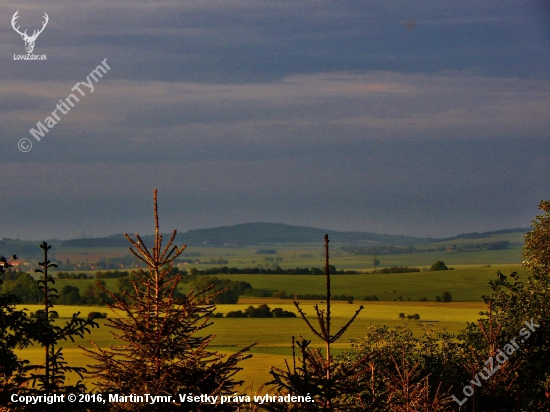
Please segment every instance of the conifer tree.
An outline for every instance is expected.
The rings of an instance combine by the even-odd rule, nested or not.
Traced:
[[[107,306],[117,315],[109,320],[108,326],[120,344],[104,350],[94,343],[95,350],[86,350],[87,354],[99,362],[92,366],[97,386],[102,393],[111,392],[121,395],[144,394],[172,396],[174,403],[161,403],[147,406],[137,403],[113,403],[112,410],[151,410],[160,411],[183,410],[190,411],[233,410],[236,405],[215,403],[188,403],[181,407],[178,394],[186,394],[216,396],[233,394],[235,386],[243,382],[234,380],[234,375],[241,369],[237,363],[251,355],[244,355],[248,347],[228,357],[207,349],[214,336],[205,334],[205,329],[212,324],[209,320],[215,309],[215,305],[210,303],[213,296],[208,289],[190,292],[182,297],[175,294],[182,277],[171,268],[171,262],[183,253],[186,247],[173,245],[177,233],[175,229],[164,247],[158,221],[157,194],[155,189],[154,196],[155,236],[152,248],[147,247],[138,234],[133,238],[125,234],[132,246],[129,251],[148,267],[135,273],[138,279],[132,281],[133,289],[130,293],[126,292],[120,296],[103,288],[115,301]]]
[[[335,361],[331,351],[331,345],[341,337],[363,309],[362,304],[349,321],[334,334],[331,330],[331,285],[329,257],[329,242],[328,235],[325,236],[326,309],[320,309],[317,304],[314,308],[319,324],[320,330],[316,329],[310,322],[300,307],[298,302],[294,301],[297,310],[312,332],[325,343],[325,356],[322,355],[321,350],[309,348],[311,342],[299,336],[299,341],[292,337],[293,360],[292,367],[287,364],[286,370],[273,367],[270,372],[274,379],[267,384],[274,384],[279,392],[312,397],[315,402],[299,405],[271,404],[266,406],[268,410],[277,411],[301,410],[306,411],[345,411],[356,410],[354,399],[359,392],[358,379],[366,370],[356,371],[358,364],[348,365]],[[300,349],[301,359],[296,356],[296,344]]]
[[[62,349],[59,345],[61,341],[65,341],[69,339],[74,342],[76,337],[82,338],[85,333],[90,333],[90,329],[99,325],[91,319],[79,318],[80,312],[74,313],[72,317],[64,327],[56,325],[51,315],[56,312],[53,305],[53,299],[57,298],[57,290],[49,285],[56,282],[48,273],[48,269],[57,266],[48,260],[48,251],[52,246],[44,242],[39,246],[44,252],[44,261],[39,263],[40,268],[34,271],[43,274],[42,279],[37,282],[43,294],[44,309],[38,311],[37,316],[31,325],[27,324],[25,333],[27,338],[40,345],[44,348],[44,364],[27,364],[22,368],[22,372],[16,379],[20,388],[18,392],[23,395],[60,394],[83,393],[87,391],[82,381],[77,381],[75,385],[66,384],[67,374],[76,373],[82,378],[86,368],[70,366],[65,360]],[[59,402],[55,405],[55,410],[65,410],[74,411],[95,409],[88,405]],[[25,406],[25,410],[47,410],[48,408],[41,404]]]
[[[30,320],[24,311],[16,309],[16,305],[22,303],[20,299],[15,295],[11,293],[0,293],[0,300],[0,405],[8,405],[11,394],[15,392],[18,386],[15,379],[27,362],[19,358],[15,352],[16,349],[24,348],[30,344],[27,332]],[[0,276],[8,272],[12,266],[10,262],[7,258],[0,256]],[[0,277],[0,289],[4,280]],[[18,259],[14,254],[13,260]],[[3,410],[0,406],[0,411]]]

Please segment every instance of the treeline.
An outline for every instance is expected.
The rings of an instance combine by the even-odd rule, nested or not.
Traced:
[[[273,269],[267,268],[241,268],[222,266],[224,267],[204,269],[191,268],[189,272],[190,274],[195,276],[202,275],[235,274],[276,274],[299,275],[324,275],[324,270],[316,267],[306,268],[298,268],[300,267],[283,269],[279,267]],[[360,274],[361,272],[353,270],[337,270],[335,266],[329,265],[330,274]]]
[[[106,288],[106,282],[100,279],[117,279],[113,292],[122,298],[133,291],[133,282],[138,279],[134,273],[113,271],[115,272],[97,272],[95,283],[89,283],[83,288],[67,285],[58,290],[58,297],[54,303],[66,305],[103,305],[113,302],[113,298],[106,293],[100,285]],[[216,304],[234,304],[238,302],[239,296],[253,289],[251,284],[243,281],[236,281],[214,277],[197,277],[183,273],[183,283],[189,283],[191,288],[196,291],[204,290],[212,286],[210,292],[213,296],[210,302]],[[43,298],[37,282],[30,274],[23,272],[9,272],[1,289],[2,293],[10,293],[20,298],[23,302],[31,304],[39,303]],[[175,297],[180,298],[184,296],[181,292],[175,290]],[[171,275],[174,276],[180,272],[175,268]]]
[[[283,310],[282,308],[274,308],[272,311],[267,304],[262,304],[257,307],[250,306],[244,310],[230,311],[224,316],[227,318],[288,318],[292,317],[293,318],[297,317],[295,313],[290,311]],[[222,317],[219,313],[216,317]]]
[[[420,269],[411,267],[403,266],[391,266],[393,267],[386,268],[382,268],[382,269],[371,272],[372,273],[407,273],[420,272]]]
[[[352,245],[346,245],[341,247],[341,250],[354,255],[389,255],[415,253],[454,251],[460,252],[469,251],[496,250],[501,250],[508,249],[510,242],[508,241],[497,241],[493,242],[478,243],[474,245],[468,244],[447,246],[443,246],[420,248],[413,246],[398,246],[392,245],[380,246],[372,245],[368,246]]]
[[[133,282],[139,278],[132,272],[114,270],[116,271],[99,271],[94,274],[95,282],[89,283],[84,287],[65,285],[58,291],[58,297],[54,303],[68,305],[102,305],[114,301],[98,284],[106,286],[104,279],[116,279],[115,288],[111,291],[119,296],[124,297],[126,293],[131,293],[133,289]],[[215,304],[232,304],[237,303],[240,295],[245,294],[252,295],[252,287],[250,283],[243,281],[235,281],[228,279],[223,279],[213,276],[195,276],[177,268],[171,268],[170,278],[178,275],[182,277],[182,283],[190,283],[190,288],[196,291],[203,290],[212,286],[209,292],[213,294],[211,302]],[[39,303],[43,297],[38,287],[37,281],[28,273],[9,270],[4,276],[5,281],[0,290],[4,293],[10,293],[18,297],[26,303],[32,304]],[[83,273],[56,272],[57,279],[90,279],[88,275]],[[175,296],[180,298],[184,296],[181,292],[175,290]]]
[[[486,250],[504,250],[509,248],[510,242],[508,241],[499,241],[495,242],[492,242],[473,245],[458,245],[451,250],[455,250],[459,252],[472,252]]]
[[[200,269],[193,267],[189,271],[175,267],[172,269],[174,274],[178,273],[184,278],[189,275],[193,277],[200,276],[208,276],[224,274],[277,274],[300,275],[324,275],[324,270],[316,267],[306,268],[292,268],[284,269],[277,267],[273,269],[267,268],[242,268],[223,266],[221,267],[204,269]],[[93,276],[96,279],[113,279],[129,277],[133,271],[120,271],[116,269],[114,270],[106,270],[96,271]],[[92,278],[92,276],[85,273],[72,273],[61,271],[55,272],[55,277],[59,279],[87,279]],[[329,265],[330,274],[360,274],[361,272],[353,270],[337,270],[335,266]],[[394,273],[392,272],[381,272],[384,273]]]
[[[287,293],[282,290],[281,291],[272,293],[270,297],[282,299],[303,300],[327,300],[326,294],[295,294]],[[343,294],[341,295],[331,294],[331,300],[342,301],[347,301],[351,303],[354,301],[354,296],[350,296]],[[265,293],[263,297],[269,297],[269,294]],[[245,295],[247,294],[245,291]]]
[[[97,279],[108,279],[121,278],[130,277],[131,272],[127,271],[121,271],[115,270],[113,271],[99,271],[95,272],[94,277]]]
[[[108,270],[124,268],[135,268],[139,267],[139,262],[136,262],[134,258],[131,255],[127,255],[122,257],[101,257],[98,261],[94,262],[83,261],[73,262],[68,258],[64,261],[58,260],[52,257],[52,261],[57,265],[57,269],[61,271],[78,270]]]
[[[54,274],[57,279],[88,279],[91,277],[84,273],[76,273],[62,272],[58,272]]]
[[[178,259],[175,263],[200,264],[216,264],[220,265],[227,264],[230,262],[226,259],[220,258],[217,259],[202,260],[198,259]]]
[[[342,250],[351,254],[358,255],[384,255],[405,254],[417,252],[422,251],[443,251],[447,249],[444,247],[438,247],[433,250],[425,249],[419,249],[413,246],[395,246],[391,245],[383,246],[370,245],[372,246],[346,245],[341,247],[341,251]]]
[[[15,295],[25,303],[32,304],[40,303],[43,299],[43,294],[39,287],[38,282],[29,274],[24,272],[6,271],[5,280],[1,288],[2,293]],[[77,287],[68,285],[64,285],[58,292],[58,298],[54,299],[56,303],[70,305],[102,305],[106,302],[112,302],[112,298],[96,283],[89,283],[82,291]],[[97,281],[104,286],[106,285],[104,281]]]

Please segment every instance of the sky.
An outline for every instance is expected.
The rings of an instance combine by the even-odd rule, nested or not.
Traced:
[[[0,238],[41,239],[109,236],[119,232],[153,234],[152,192],[158,188],[161,229],[181,231],[251,222],[274,222],[338,230],[439,237],[528,226],[535,217],[540,200],[550,198],[550,8],[546,1],[522,0],[360,0],[333,0],[39,1],[0,2]],[[27,55],[24,41],[10,23],[18,10],[15,27],[29,35],[43,26],[45,12],[49,20],[36,40],[33,53],[47,60],[20,60]],[[78,98],[41,137],[33,133],[71,93]]]

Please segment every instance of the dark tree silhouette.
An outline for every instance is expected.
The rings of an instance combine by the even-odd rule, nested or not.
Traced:
[[[352,318],[334,334],[331,333],[331,266],[329,262],[329,242],[328,235],[325,235],[325,249],[326,303],[326,309],[319,309],[318,304],[314,307],[320,327],[319,331],[312,325],[296,301],[294,303],[302,318],[313,333],[325,343],[325,356],[322,355],[321,350],[309,348],[311,341],[304,339],[300,336],[298,341],[292,336],[293,362],[292,368],[287,364],[286,370],[273,367],[270,372],[274,379],[270,384],[276,385],[278,391],[305,396],[309,394],[315,402],[305,403],[298,410],[313,411],[353,410],[354,402],[349,401],[358,393],[357,378],[366,371],[355,372],[356,364],[345,368],[343,364],[334,361],[331,351],[331,344],[338,340],[355,320],[363,308],[362,304]],[[268,410],[283,411],[289,410],[289,406],[282,404],[267,405]],[[301,360],[297,359],[296,350],[296,345],[300,348]]]
[[[216,396],[233,394],[236,386],[243,382],[234,380],[234,375],[241,369],[237,363],[251,356],[245,354],[249,346],[228,357],[207,349],[214,336],[204,334],[205,329],[212,324],[209,320],[215,309],[215,305],[210,303],[214,296],[209,291],[211,287],[196,292],[192,291],[183,297],[176,297],[177,288],[182,278],[178,272],[172,270],[171,262],[183,253],[187,246],[177,247],[173,242],[177,233],[175,229],[167,245],[163,247],[158,221],[157,194],[155,189],[154,196],[155,234],[154,244],[151,251],[136,233],[135,239],[125,235],[131,244],[130,252],[148,266],[148,270],[136,272],[137,279],[132,281],[133,289],[119,296],[103,287],[105,291],[115,302],[108,305],[116,317],[109,317],[107,325],[113,329],[113,334],[121,343],[108,349],[102,349],[94,343],[95,350],[85,350],[88,355],[95,359],[98,363],[92,366],[97,386],[102,393],[113,392],[120,395],[143,394],[173,396],[174,403],[159,403],[147,406],[137,403],[113,403],[112,410],[140,410],[161,411],[182,410],[178,394],[187,394]],[[183,410],[190,411],[232,410],[235,405],[215,403],[186,403]]]
[[[15,350],[23,348],[27,346],[31,343],[27,333],[30,320],[24,311],[16,309],[16,305],[22,303],[21,299],[15,295],[10,293],[1,293],[0,298],[0,405],[8,405],[11,394],[16,392],[18,385],[15,378],[21,373],[23,368],[27,362],[21,359],[16,355]],[[12,266],[9,260],[3,256],[0,256],[0,276],[3,276]],[[0,287],[4,280],[0,277],[0,285]],[[14,255],[11,259],[15,260],[18,258]]]
[[[75,385],[66,384],[67,374],[76,372],[82,379],[86,368],[70,366],[65,360],[62,349],[59,345],[61,341],[70,340],[74,342],[75,337],[82,338],[85,333],[90,333],[90,329],[99,325],[91,319],[83,319],[79,317],[79,312],[74,314],[63,328],[54,324],[57,313],[53,308],[52,299],[57,298],[57,290],[48,285],[56,283],[54,279],[48,275],[48,269],[57,266],[48,260],[48,250],[52,247],[44,241],[40,246],[44,254],[44,261],[39,263],[40,268],[34,271],[43,274],[42,279],[37,282],[42,293],[44,309],[37,311],[37,315],[32,324],[25,324],[25,332],[26,338],[38,344],[44,348],[44,364],[26,364],[15,378],[18,388],[17,392],[21,395],[59,394],[84,393],[88,390],[80,379]],[[94,409],[87,405],[83,405],[59,402],[55,406],[56,410],[62,410],[77,411]],[[38,403],[34,405],[26,405],[24,410],[45,410],[45,405]]]

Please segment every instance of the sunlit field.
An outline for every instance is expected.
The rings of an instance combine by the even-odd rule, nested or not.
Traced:
[[[345,324],[362,304],[365,308],[343,336],[333,347],[336,355],[351,348],[352,342],[363,338],[371,325],[394,327],[405,323],[398,316],[419,314],[421,323],[431,325],[436,329],[456,333],[465,327],[466,323],[476,321],[485,307],[479,298],[492,292],[488,283],[495,278],[498,270],[506,274],[517,270],[523,277],[528,275],[521,266],[521,247],[513,244],[508,250],[469,252],[433,252],[380,256],[380,268],[392,266],[413,266],[419,268],[421,272],[384,274],[377,273],[343,274],[332,275],[332,295],[354,296],[353,304],[343,300],[332,301],[333,331]],[[212,325],[203,332],[215,336],[208,348],[228,355],[251,344],[256,344],[249,350],[253,357],[243,362],[238,378],[245,381],[244,388],[255,390],[271,379],[269,371],[272,366],[284,367],[285,359],[291,361],[291,338],[300,336],[313,341],[312,346],[322,348],[321,342],[313,335],[304,321],[298,318],[211,318]],[[321,275],[248,275],[216,275],[223,278],[249,282],[253,288],[265,292],[268,296],[283,290],[288,296],[326,293],[325,277]],[[283,258],[281,267],[322,267],[324,263],[322,250],[318,244],[279,244],[269,246],[277,250],[277,255]],[[255,254],[256,247],[241,248],[188,248],[189,252],[200,253],[200,260],[227,259],[230,267],[254,267],[270,262],[262,255]],[[105,325],[105,320],[99,319],[100,328],[94,328],[82,341],[62,343],[66,359],[73,366],[87,366],[93,360],[84,356],[78,345],[89,348],[91,339],[102,348],[120,344]],[[239,303],[231,305],[218,305],[215,312],[226,314],[231,311],[241,310],[264,303],[272,309],[278,307],[298,314],[292,299],[256,298],[241,296]],[[372,272],[372,256],[351,255],[334,246],[331,253],[331,262],[339,269]],[[123,256],[129,252],[123,248],[95,250],[92,254],[74,247],[55,251],[58,259],[91,260],[103,256]],[[85,318],[91,311],[106,313],[110,317],[116,316],[106,307],[55,305],[60,318],[55,321],[62,324],[77,311]],[[66,285],[76,286],[82,291],[90,284],[96,283],[96,279],[58,279],[55,286],[59,291]],[[316,326],[314,304],[324,307],[326,302],[301,299],[299,305]],[[43,348],[31,347],[19,352],[32,362],[42,363]],[[438,259],[454,270],[440,271],[426,271]],[[223,265],[191,264],[178,266],[182,269],[218,267]],[[452,302],[446,303],[434,301],[446,291],[452,294]],[[408,321],[408,325],[416,335],[422,332],[422,326],[415,321]],[[117,291],[117,279],[102,279],[110,290]],[[40,305],[22,305],[32,311],[40,310]],[[179,291],[189,292],[191,284],[182,284]],[[379,301],[364,301],[365,297],[375,295]],[[492,237],[481,241],[498,241],[498,237]],[[92,276],[96,271],[82,271]]]
[[[213,324],[204,331],[216,336],[208,348],[229,354],[253,343],[257,344],[249,351],[254,356],[241,364],[244,369],[237,378],[245,380],[245,387],[250,386],[256,388],[270,380],[269,370],[272,366],[283,367],[285,359],[291,360],[291,346],[292,336],[300,336],[313,341],[312,346],[322,348],[321,342],[312,334],[303,320],[299,318],[219,318],[211,319]],[[420,322],[432,324],[435,329],[456,332],[463,328],[468,321],[474,321],[479,317],[478,313],[485,308],[483,304],[464,302],[438,303],[433,302],[363,302],[357,301],[352,304],[345,302],[337,302],[332,306],[333,324],[333,331],[345,324],[362,303],[365,307],[357,319],[350,327],[340,341],[333,345],[336,354],[351,348],[351,341],[362,339],[371,324],[393,327],[405,323],[397,317],[402,311],[405,315],[420,314]],[[84,356],[78,345],[88,348],[92,346],[89,341],[93,340],[97,345],[103,348],[121,343],[114,339],[103,319],[98,319],[100,327],[92,329],[90,334],[83,340],[73,343],[69,341],[62,344],[66,359],[73,366],[88,366],[92,360]],[[217,311],[224,313],[233,310],[244,309],[251,305],[256,306],[261,303],[267,303],[271,308],[278,307],[298,313],[293,304],[285,300],[245,299],[241,303],[234,305],[218,305]],[[79,311],[85,318],[90,311],[106,312],[112,317],[107,307],[67,306],[59,305],[55,307],[60,316],[55,323],[64,324],[73,313]],[[41,363],[43,356],[43,347],[30,347],[18,353],[32,362]],[[314,317],[313,305],[317,302],[322,308],[323,302],[303,301],[300,305],[310,319]],[[415,321],[408,324],[415,333],[421,333],[421,328]],[[39,309],[40,305],[22,305],[32,311]],[[70,379],[77,379],[74,375]]]

